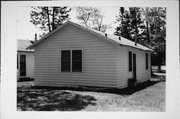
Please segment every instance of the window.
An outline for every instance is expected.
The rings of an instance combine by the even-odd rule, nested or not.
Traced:
[[[73,50],[72,53],[72,72],[82,72],[82,51],[80,50]]]
[[[132,52],[129,52],[129,71],[132,71]]]
[[[148,69],[148,53],[146,53],[146,69]]]
[[[61,51],[61,71],[64,72],[70,72],[70,50],[65,50]]]
[[[73,51],[68,50],[65,50],[61,51],[61,71],[64,72],[72,72],[70,71],[75,72],[82,72],[82,50],[71,50]]]

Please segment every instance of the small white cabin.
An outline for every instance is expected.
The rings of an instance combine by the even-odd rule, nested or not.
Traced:
[[[77,24],[70,21],[68,21],[62,25],[52,32],[48,34],[33,44],[27,47],[35,50],[35,85],[38,86],[91,86],[105,87],[123,88],[128,86],[128,80],[133,79],[138,82],[142,82],[150,80],[151,76],[151,55],[152,50],[139,44],[135,45],[135,43],[125,38],[107,34],[90,29]]]
[[[17,78],[18,80],[22,78],[25,79],[29,78],[32,79],[34,78],[34,50],[31,50],[27,49],[29,50],[25,49],[30,45],[32,44],[31,41],[27,40],[17,40]]]

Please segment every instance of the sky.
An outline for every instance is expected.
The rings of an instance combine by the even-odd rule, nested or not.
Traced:
[[[35,28],[35,27],[30,21],[30,15],[31,7],[27,6],[22,6],[24,7],[17,7],[17,12],[16,16],[17,16],[16,22],[17,32],[17,39],[28,40],[34,40],[35,33],[39,33],[40,31],[40,29]],[[99,8],[101,10],[104,15],[103,22],[106,24],[111,24],[112,28],[107,30],[106,32],[109,33],[113,33],[114,31],[115,26],[114,22],[116,19],[117,14],[118,16],[119,11],[119,7],[115,6],[116,7],[104,6],[102,7],[96,7]],[[78,21],[76,17],[76,11],[75,7],[72,7],[72,9],[70,13],[70,17],[73,22],[77,23]]]

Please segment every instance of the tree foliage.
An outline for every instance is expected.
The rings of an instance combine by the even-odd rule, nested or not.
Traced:
[[[37,27],[44,31],[45,33],[42,34],[48,33],[46,32],[50,32],[57,28],[57,26],[63,24],[63,22],[67,20],[69,16],[69,11],[70,13],[71,9],[65,6],[66,7],[32,7],[32,10],[30,14],[31,15],[31,19],[30,22],[31,22]]]
[[[160,72],[162,63],[166,63],[164,62],[165,60],[165,52],[166,46],[165,48],[166,38],[166,9],[164,8],[158,7],[154,7],[152,8],[147,8],[145,9],[146,15],[146,20],[148,21],[149,25],[149,34],[150,40],[149,47],[150,47],[156,52],[153,55],[153,59],[158,59],[156,60],[158,61],[154,60],[151,62],[155,64],[158,65],[158,68]]]
[[[129,10],[131,22],[130,25],[131,23],[131,29],[130,33],[133,38],[133,40],[134,42],[136,38],[138,43],[139,42],[141,44],[142,44],[144,40],[143,33],[145,27],[143,21],[141,13],[141,9],[138,7],[130,7]]]
[[[143,36],[144,26],[143,21],[141,14],[140,8],[138,7],[131,7],[127,10],[126,11],[124,7],[120,7],[119,12],[119,16],[117,16],[117,22],[119,22],[119,26],[117,26],[115,34],[118,35],[119,35],[133,41],[135,41],[135,38],[137,38],[137,42],[139,41],[140,44],[144,39],[143,40]]]
[[[103,23],[103,17],[104,17],[100,10],[94,7],[77,7],[77,14],[78,12],[77,17],[77,19],[81,21],[81,24],[85,26],[99,31],[103,31],[103,32],[105,31],[107,26],[104,24]]]
[[[135,37],[137,34],[137,39],[138,43],[153,49],[154,51],[153,58],[152,65],[153,63],[159,66],[159,70],[162,63],[164,63],[165,59],[165,53],[166,25],[166,9],[161,7],[149,7],[143,8],[135,7],[131,7],[126,10],[125,9],[124,7],[120,7],[119,12],[119,16],[117,16],[117,20],[116,20],[119,24],[119,26],[117,26],[115,34],[117,35],[121,35],[121,36],[133,41],[135,41]]]
[[[130,17],[128,11],[123,8],[125,7],[120,7],[119,12],[119,16],[117,16],[117,22],[119,22],[119,26],[117,26],[116,30],[115,35],[118,35],[131,40],[132,38],[130,34],[131,29],[130,24]]]

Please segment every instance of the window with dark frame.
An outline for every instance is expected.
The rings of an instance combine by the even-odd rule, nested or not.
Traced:
[[[61,53],[61,71],[64,72],[72,72],[70,71],[75,72],[82,72],[82,50],[72,50],[72,53],[71,50],[62,50]]]
[[[146,69],[148,69],[148,53],[146,53]]]
[[[82,72],[82,50],[72,50],[72,72]]]
[[[132,52],[127,53],[129,54],[129,71],[132,71]]]
[[[70,50],[64,50],[62,51],[61,52],[61,71],[64,72],[70,72],[70,63],[71,57],[70,59],[71,53],[70,55]]]

